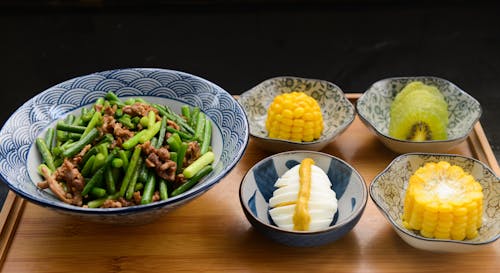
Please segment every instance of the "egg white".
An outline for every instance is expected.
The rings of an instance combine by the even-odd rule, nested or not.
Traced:
[[[309,231],[315,231],[327,228],[330,224],[337,210],[337,203],[336,194],[331,188],[331,182],[325,172],[316,165],[311,165],[311,185],[310,198],[308,204],[308,208],[311,219],[309,227]],[[269,211],[271,217],[276,225],[287,230],[293,230],[294,225],[293,220],[296,204],[288,204],[297,200],[300,186],[299,170],[300,164],[295,166],[283,174],[275,183],[276,190],[273,192],[273,196],[269,201],[270,210]],[[284,203],[289,205],[279,205]]]

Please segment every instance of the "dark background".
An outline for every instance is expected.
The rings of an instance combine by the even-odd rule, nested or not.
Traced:
[[[180,70],[203,77],[219,85],[232,94],[239,94],[268,78],[281,75],[288,75],[324,79],[339,85],[346,92],[362,92],[379,79],[396,76],[431,75],[450,80],[478,99],[483,107],[481,121],[497,158],[500,159],[500,125],[496,119],[500,114],[500,6],[494,1],[248,1],[120,1],[91,0],[73,1],[0,1],[0,74],[2,99],[0,103],[0,126],[4,123],[12,112],[34,95],[58,83],[77,76],[104,70],[133,67],[154,67]],[[6,190],[0,182],[0,203]]]

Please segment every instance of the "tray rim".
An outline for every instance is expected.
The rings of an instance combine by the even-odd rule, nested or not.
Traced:
[[[5,201],[0,211],[0,270],[2,267],[11,244],[16,232],[19,222],[22,217],[25,205],[27,201],[9,190]],[[487,139],[481,123],[478,121],[475,125],[472,131],[467,138],[468,144],[474,157],[485,163],[498,175],[500,175],[500,169],[497,160]],[[345,93],[346,97],[353,103],[363,94],[361,93]]]

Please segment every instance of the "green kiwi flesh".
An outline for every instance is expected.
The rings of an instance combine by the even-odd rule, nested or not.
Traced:
[[[426,85],[420,82],[412,82],[397,94],[391,106],[390,112],[389,135],[395,138],[403,140],[418,141],[443,140],[447,139],[448,111],[448,106],[443,96],[436,87]]]

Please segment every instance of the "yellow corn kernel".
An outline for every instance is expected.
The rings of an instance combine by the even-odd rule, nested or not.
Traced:
[[[419,231],[422,236],[430,238],[462,240],[475,238],[481,225],[482,211],[482,201],[483,197],[481,185],[469,174],[464,171],[461,167],[449,164],[448,162],[442,161],[437,163],[427,163],[416,171],[410,178],[404,201],[403,216],[403,225],[408,229]]]
[[[312,141],[320,138],[324,128],[322,115],[320,107],[315,99],[302,92],[292,92],[276,96],[268,109],[268,113],[265,125],[269,137],[295,141],[299,142],[306,141]]]

